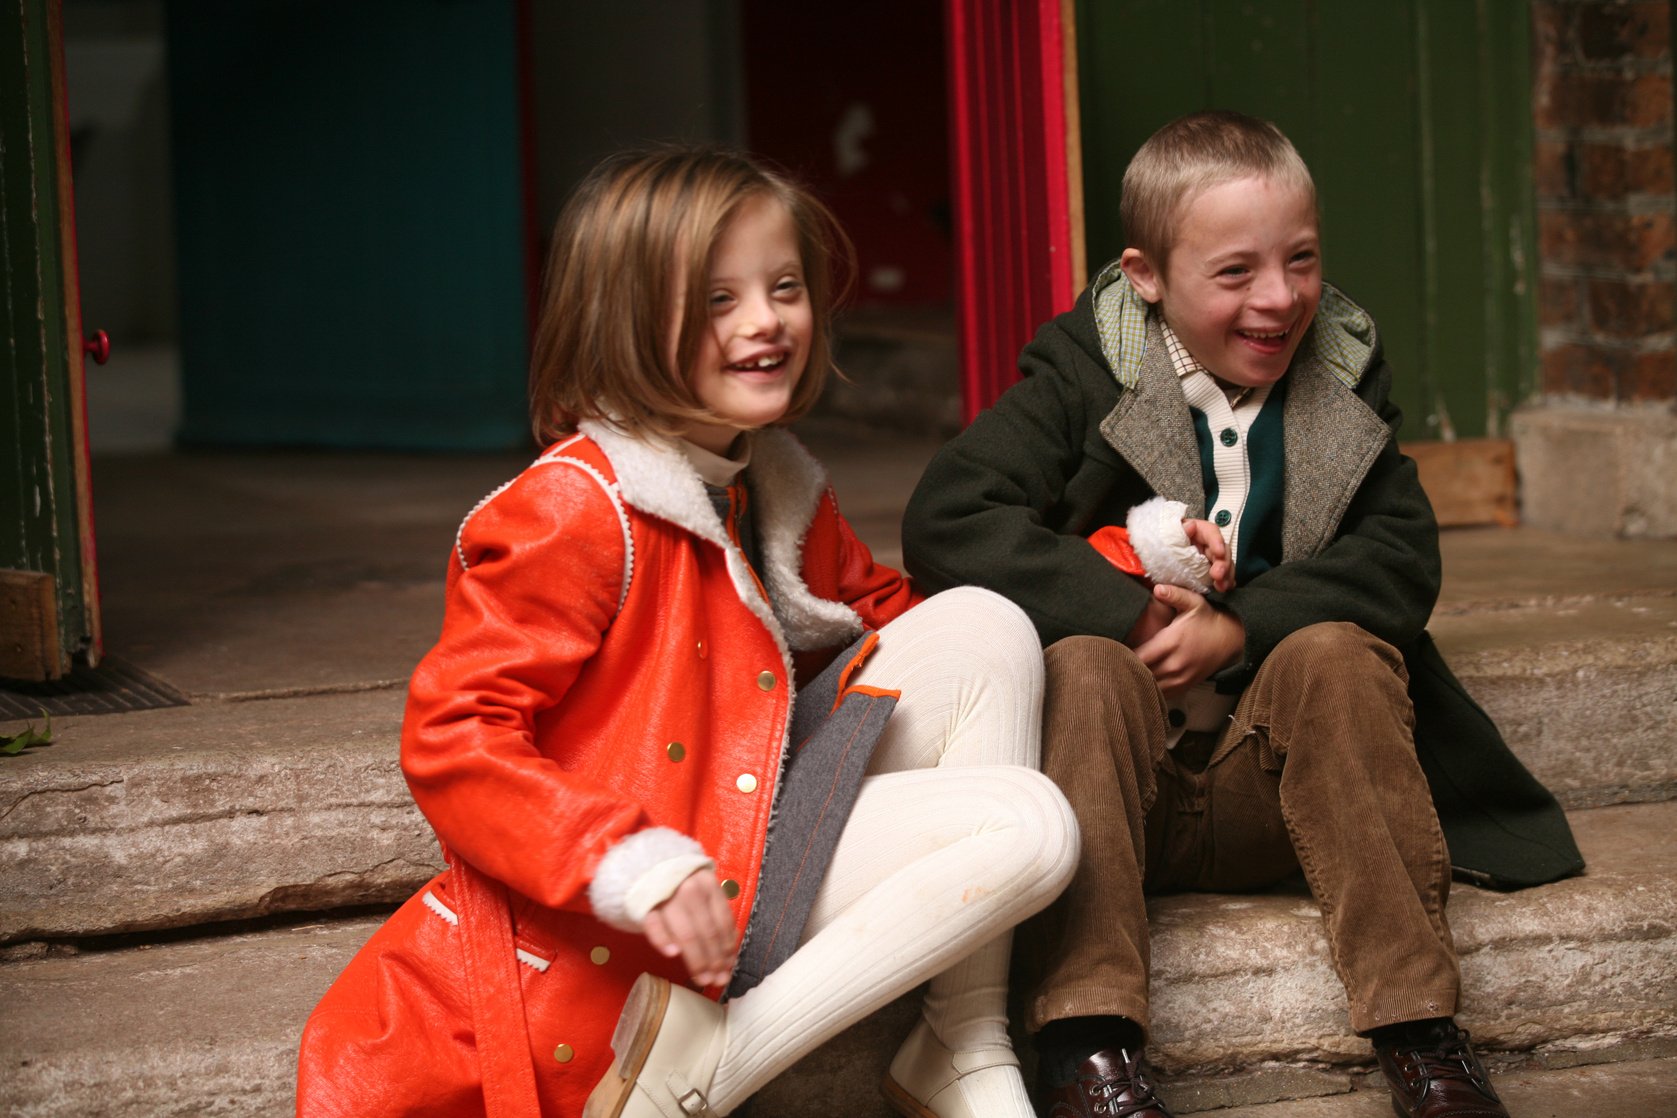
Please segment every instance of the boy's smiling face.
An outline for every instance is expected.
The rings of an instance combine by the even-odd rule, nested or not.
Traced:
[[[1258,387],[1277,383],[1286,372],[1320,302],[1322,281],[1317,215],[1306,191],[1274,177],[1247,177],[1209,187],[1190,202],[1181,215],[1174,243],[1162,273],[1139,249],[1127,249],[1121,258],[1122,267],[1144,300],[1161,304],[1164,318],[1191,354],[1215,376],[1233,385]]]

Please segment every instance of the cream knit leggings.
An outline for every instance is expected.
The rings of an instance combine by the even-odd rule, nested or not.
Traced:
[[[888,625],[856,681],[903,693],[878,745],[797,951],[757,987],[727,1004],[727,1043],[708,1098],[725,1115],[798,1058],[866,1015],[931,977],[924,1015],[941,1042],[955,1051],[1007,1047],[1006,986],[1012,926],[1049,904],[1071,878],[1080,848],[1075,820],[1062,794],[1038,770],[1042,692],[1042,652],[1034,628],[1018,606],[987,590],[960,588],[935,596]]]

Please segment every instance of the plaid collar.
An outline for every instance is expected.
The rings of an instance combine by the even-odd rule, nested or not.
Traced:
[[[1171,327],[1161,316],[1159,324],[1169,358],[1178,377],[1186,389],[1189,378],[1201,373],[1225,395],[1231,408],[1238,412],[1242,405],[1252,400],[1266,398],[1268,394],[1268,385],[1261,392],[1253,387],[1235,387],[1215,377],[1188,349]]]
[[[1090,286],[1102,351],[1117,381],[1131,391],[1139,384],[1141,362],[1147,346],[1148,315],[1154,313],[1115,261],[1102,270]],[[1294,358],[1295,366],[1302,358],[1318,358],[1346,387],[1355,390],[1365,370],[1377,338],[1374,324],[1369,314],[1333,286],[1323,283],[1321,300],[1311,327]]]
[[[1198,372],[1209,372],[1192,354],[1180,340],[1168,323],[1161,318],[1160,326],[1165,342],[1168,356],[1179,379],[1184,379]]]

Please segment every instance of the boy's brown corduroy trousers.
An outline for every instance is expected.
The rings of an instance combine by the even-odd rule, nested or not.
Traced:
[[[1167,752],[1165,703],[1147,668],[1128,647],[1100,637],[1071,637],[1046,652],[1043,767],[1070,800],[1082,831],[1082,862],[1062,898],[1022,928],[1016,959],[1028,992],[1028,1029],[1066,1017],[1116,1014],[1148,1027],[1149,936],[1143,893],[1258,890],[1301,869],[1321,910],[1333,963],[1347,991],[1353,1030],[1455,1013],[1460,975],[1444,909],[1451,875],[1446,847],[1412,741],[1413,719],[1402,658],[1396,650],[1353,624],[1314,624],[1287,637],[1267,656],[1222,732],[1187,735]]]

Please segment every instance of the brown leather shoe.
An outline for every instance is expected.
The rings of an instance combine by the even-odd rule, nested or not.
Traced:
[[[1468,1033],[1451,1025],[1431,1039],[1417,1043],[1375,1046],[1375,1054],[1392,1092],[1394,1109],[1405,1118],[1510,1118],[1494,1089],[1482,1064],[1470,1046]]]
[[[1039,1081],[1047,1118],[1172,1118],[1171,1114],[1155,1096],[1146,1066],[1139,1052],[1133,1055],[1125,1049],[1107,1049],[1095,1053],[1080,1066],[1072,1082],[1063,1086]]]

